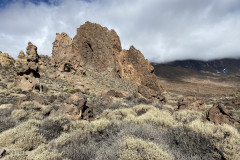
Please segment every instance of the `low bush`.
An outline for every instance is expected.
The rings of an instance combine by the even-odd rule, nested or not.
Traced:
[[[42,143],[45,143],[46,141],[44,137],[39,133],[38,127],[40,123],[41,122],[34,120],[30,120],[26,122],[24,122],[14,128],[8,130],[1,133],[0,136],[0,146],[3,147],[16,148],[20,148],[26,151],[32,150]]]
[[[42,160],[60,160],[64,159],[62,158],[62,154],[57,152],[57,150],[53,150],[51,151],[47,150],[47,146],[45,144],[41,144],[40,146],[33,151],[28,154],[27,159]]]
[[[186,110],[182,110],[174,112],[173,117],[174,115],[175,120],[176,120],[183,123],[183,124],[187,124],[197,119],[201,119],[202,117],[202,113],[198,111]]]
[[[1,108],[0,111],[0,133],[11,128],[12,128],[16,125],[16,121],[10,116],[13,109],[12,107],[8,107],[6,108]]]
[[[172,127],[167,129],[163,135],[162,133],[162,137],[165,142],[165,146],[167,144],[175,158],[176,159],[193,159],[197,157],[200,159],[219,159],[223,158],[220,151],[218,150],[212,142],[210,137],[206,137],[202,134],[194,131],[184,126],[179,126],[175,127]]]
[[[221,155],[226,159],[238,159],[240,156],[240,135],[236,128],[226,124],[221,125],[217,125],[209,122],[205,122],[205,123],[199,120],[195,120],[189,124],[189,128],[198,133],[199,134],[203,135],[203,136],[208,138],[216,148],[216,149],[220,151]]]
[[[58,116],[60,117],[51,117],[47,118],[42,121],[41,122],[39,129],[39,132],[45,137],[47,141],[49,141],[56,138],[64,131],[68,131],[70,127],[70,120],[67,118],[63,116]]]
[[[153,125],[158,127],[163,128],[175,125],[179,124],[178,123],[173,117],[171,113],[167,110],[160,110],[150,105],[138,105],[131,108],[127,108],[112,110],[106,110],[100,115],[103,117],[110,120],[122,120],[124,121],[138,124],[149,123]]]
[[[168,160],[172,159],[170,155],[162,150],[159,146],[151,142],[145,141],[142,140],[137,138],[131,137],[125,137],[122,142],[121,146],[121,150],[118,152],[119,158],[121,160],[130,160],[134,159],[143,160],[149,159],[164,160]]]
[[[42,105],[34,101],[30,102],[25,102],[20,105],[17,109],[12,112],[12,117],[17,119],[19,120],[23,120],[34,119],[41,120],[45,118],[50,112],[53,109],[51,108],[53,107],[49,106]]]
[[[26,119],[27,115],[27,112],[25,110],[21,109],[16,109],[18,110],[14,110],[11,114],[11,116],[17,119],[18,120],[22,120]]]

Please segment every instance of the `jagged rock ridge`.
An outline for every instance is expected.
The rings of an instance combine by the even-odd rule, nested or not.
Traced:
[[[86,68],[91,70],[97,72],[116,78],[126,78],[135,82],[139,85],[139,93],[148,98],[154,97],[156,98],[163,99],[160,95],[161,91],[161,87],[157,83],[157,79],[154,73],[154,69],[147,59],[145,59],[142,53],[138,50],[131,46],[129,50],[124,50],[122,49],[120,40],[117,34],[114,30],[108,30],[107,28],[95,23],[86,22],[84,25],[80,26],[77,30],[77,35],[72,39],[65,33],[57,34],[55,41],[53,43],[53,58],[56,64],[64,69],[66,65],[67,67],[76,70]]]

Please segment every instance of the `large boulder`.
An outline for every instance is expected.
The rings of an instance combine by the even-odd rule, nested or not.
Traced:
[[[57,110],[53,110],[51,114],[52,115],[64,114],[65,115],[69,117],[70,119],[75,120],[85,119],[86,120],[92,120],[89,118],[93,118],[93,115],[91,111],[90,112],[87,106],[86,107],[87,99],[82,93],[75,93],[65,100],[65,101]],[[91,117],[90,115],[91,113]]]
[[[237,112],[231,107],[227,107],[222,104],[218,103],[216,104],[214,104],[212,108],[211,107],[207,113],[207,119],[212,122],[214,123],[221,124],[225,123],[231,125],[238,127],[240,127],[240,121],[239,117],[234,116],[234,114],[230,112]]]

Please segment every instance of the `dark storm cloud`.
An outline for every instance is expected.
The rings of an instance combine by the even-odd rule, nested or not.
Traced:
[[[76,33],[76,28],[86,21],[90,21],[98,23],[111,29],[115,29],[118,33],[122,42],[123,48],[128,49],[132,44],[137,48],[150,60],[159,62],[168,61],[179,59],[201,59],[205,60],[218,58],[231,57],[240,57],[240,1],[236,0],[203,0],[199,1],[187,0],[130,0],[86,0],[62,0],[60,1],[48,1],[49,3],[22,3],[22,1],[18,1],[9,4],[0,11],[0,50],[8,52],[15,57],[21,49],[24,50],[28,41],[31,41],[37,45],[40,53],[50,55],[53,40],[56,32],[67,32],[72,38]]]

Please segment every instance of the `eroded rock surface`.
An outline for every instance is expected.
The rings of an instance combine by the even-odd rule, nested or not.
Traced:
[[[14,65],[15,61],[8,53],[2,53],[0,50],[0,65],[6,67],[8,67]]]
[[[86,22],[84,25],[77,29],[77,33],[72,42],[70,37],[66,33],[57,34],[56,38],[53,44],[53,58],[57,64],[58,63],[61,62],[60,66],[61,70],[65,70],[68,71],[72,69],[77,70],[84,68],[106,75],[112,78],[125,78],[135,82],[142,88],[146,87],[148,89],[144,91],[144,93],[140,90],[138,92],[147,98],[159,98],[162,90],[158,84],[157,79],[154,73],[154,69],[147,59],[145,59],[142,53],[138,50],[131,46],[129,50],[122,50],[120,39],[117,34],[114,30],[108,30],[107,28],[95,23]]]
[[[227,107],[222,104],[218,103],[214,105],[213,106],[213,107],[209,109],[209,111],[207,113],[207,119],[212,122],[219,124],[223,124],[224,123],[238,127],[240,127],[240,121],[239,117],[233,116],[235,115],[231,112],[234,112],[234,110],[233,108],[229,106]]]
[[[39,57],[37,53],[37,47],[30,42],[29,42],[27,47],[26,50],[26,54],[24,57],[22,52],[20,52],[19,57],[21,57],[23,59],[25,56],[25,61],[23,61],[17,73],[17,75],[15,79],[15,86],[22,89],[22,90],[26,91],[35,90],[33,89],[41,90],[41,88],[39,80],[40,76],[39,72],[39,68],[38,61]]]

